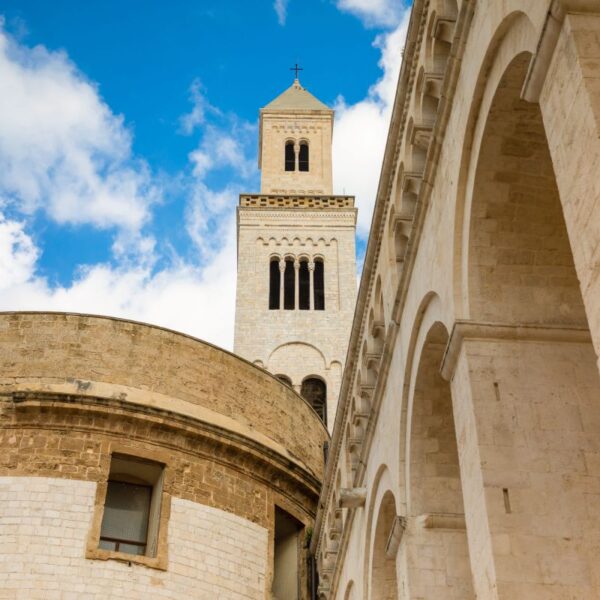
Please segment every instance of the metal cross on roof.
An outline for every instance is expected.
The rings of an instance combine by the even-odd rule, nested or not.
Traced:
[[[298,71],[304,70],[302,69],[304,68],[300,68],[297,63],[296,63],[294,67],[290,68],[290,70],[294,70],[295,72],[295,79],[298,79]]]

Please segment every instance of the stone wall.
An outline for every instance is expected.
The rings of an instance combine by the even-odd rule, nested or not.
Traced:
[[[332,194],[332,156],[331,152],[333,124],[333,111],[306,111],[273,113],[264,111],[261,114],[261,192],[265,194],[315,195]],[[309,171],[284,171],[285,142],[291,139],[297,143],[301,140],[307,141],[309,146]]]
[[[157,327],[117,319],[67,314],[31,313],[2,313],[0,317],[0,393],[36,390],[113,398],[186,414],[271,447],[289,460],[296,460],[316,476],[322,472],[322,446],[327,434],[309,405],[298,395],[265,372],[222,350],[188,336]]]
[[[72,597],[103,597],[121,595],[130,597],[271,598],[276,506],[293,516],[302,526],[300,543],[313,523],[323,464],[323,444],[328,436],[323,424],[303,399],[268,374],[232,355],[186,336],[141,324],[98,317],[63,314],[15,313],[0,315],[0,537],[0,577],[7,580],[0,597],[35,598]],[[157,552],[139,556],[98,547],[112,457],[116,454],[161,464],[160,503],[152,518]],[[306,550],[299,547],[300,599],[307,599]]]
[[[335,416],[341,373],[344,364],[355,299],[356,280],[355,245],[355,230],[356,210],[352,207],[309,207],[287,208],[281,198],[281,208],[270,206],[263,208],[243,205],[238,208],[238,269],[234,352],[274,373],[291,377],[293,388],[299,392],[304,378],[314,375],[323,378],[327,384],[328,426],[332,427]],[[325,310],[269,310],[269,265],[272,258],[282,259],[286,257],[314,259],[318,257],[323,260],[325,279]]]
[[[470,598],[497,600],[596,598],[600,593],[600,580],[594,556],[600,538],[595,517],[600,431],[598,249],[600,145],[598,111],[600,8],[596,0],[508,0],[488,3],[477,0],[414,0],[364,266],[332,442],[312,548],[318,558],[323,600],[343,599],[349,588],[363,600]],[[365,505],[345,508],[339,501],[345,488],[365,491]],[[388,515],[392,497],[398,522]]]
[[[149,598],[165,599],[182,598],[248,600],[261,600],[265,598],[269,536],[268,529],[231,513],[178,498],[172,498],[168,538],[169,570],[161,571],[126,562],[87,560],[84,554],[94,503],[96,484],[89,481],[69,480],[44,477],[0,477],[0,535],[2,539],[2,581],[0,599],[44,600],[76,598],[99,599],[119,597],[140,599]]]

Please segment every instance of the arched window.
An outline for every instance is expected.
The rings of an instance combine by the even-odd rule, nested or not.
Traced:
[[[295,281],[294,260],[288,257],[285,261],[284,282],[284,309],[289,310],[293,310],[295,307]]]
[[[299,271],[299,310],[308,310],[310,307],[310,279],[307,259],[300,260]]]
[[[292,386],[292,382],[290,378],[287,376],[282,374],[278,374],[274,376],[283,383],[291,387]]]
[[[309,149],[308,142],[301,142],[299,152],[299,171],[309,171]]]
[[[272,258],[270,262],[269,278],[269,309],[280,309],[280,279],[279,260],[276,258]]]
[[[322,259],[315,259],[314,280],[314,310],[325,310],[324,278],[324,264]]]
[[[285,171],[295,171],[295,158],[294,141],[287,141],[285,145]]]
[[[304,380],[301,387],[301,395],[308,401],[326,426],[327,423],[326,396],[326,385],[324,381],[315,377],[311,377]]]

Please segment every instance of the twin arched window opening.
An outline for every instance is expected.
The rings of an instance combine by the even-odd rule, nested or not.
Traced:
[[[294,140],[288,140],[285,145],[285,171],[294,171],[309,172],[309,146],[307,141],[301,141],[298,146]]]
[[[298,261],[290,257],[281,260],[274,256],[270,261],[269,272],[270,283],[269,288],[269,309],[276,310],[283,308],[285,310],[325,310],[324,280],[324,264],[322,259],[318,258],[311,262],[306,258],[302,258]]]

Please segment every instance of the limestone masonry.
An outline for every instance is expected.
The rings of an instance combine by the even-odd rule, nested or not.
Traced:
[[[358,294],[355,289],[355,198],[332,195],[331,163],[333,112],[296,82],[260,111],[261,191],[241,194],[238,209],[238,277],[234,355],[172,330],[111,318],[57,313],[1,313],[0,331],[0,599],[147,598],[226,600],[600,600],[600,0],[414,0]]]
[[[290,88],[260,111],[260,137],[261,195],[241,194],[238,210],[238,269],[234,352],[288,382],[297,392],[307,395],[306,383],[316,378],[324,383],[324,420],[331,429],[334,421],[356,295],[355,229],[356,215],[353,196],[331,196],[331,146],[334,113],[303,88],[297,79]],[[319,306],[317,298],[317,278],[320,267],[323,272],[323,307]],[[304,147],[308,164],[302,165]],[[307,282],[303,289],[303,274]]]

